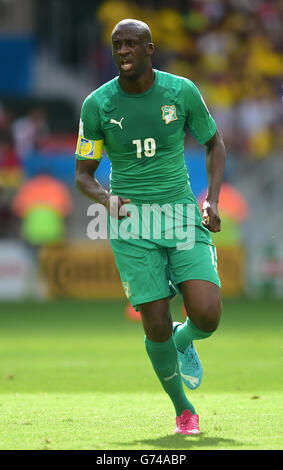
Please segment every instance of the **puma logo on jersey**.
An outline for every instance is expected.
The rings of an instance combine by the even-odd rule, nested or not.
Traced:
[[[161,108],[162,110],[162,118],[165,122],[167,124],[178,119],[176,112],[176,107],[173,105],[166,105]]]
[[[120,121],[114,120],[116,119],[111,119],[110,122],[111,123],[119,125],[122,130],[122,122],[124,118],[123,116]]]

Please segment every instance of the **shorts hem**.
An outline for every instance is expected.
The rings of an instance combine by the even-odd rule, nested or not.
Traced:
[[[206,278],[202,277],[196,277],[194,276],[190,277],[186,276],[183,280],[183,278],[180,279],[182,280],[172,281],[175,287],[176,286],[183,282],[191,280],[201,280],[205,281],[210,282],[216,285],[220,288],[221,288],[221,284],[220,280],[219,282]]]
[[[171,292],[166,293],[168,294],[161,294],[150,297],[149,298],[143,299],[139,301],[132,302],[129,300],[131,304],[134,308],[141,304],[151,302],[157,300],[159,300],[165,298],[171,298],[175,295]]]

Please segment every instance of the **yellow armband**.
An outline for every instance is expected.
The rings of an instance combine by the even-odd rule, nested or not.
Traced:
[[[103,140],[90,140],[80,135],[79,135],[77,144],[76,153],[76,154],[78,158],[87,159],[93,159],[98,160],[102,157],[103,147]]]

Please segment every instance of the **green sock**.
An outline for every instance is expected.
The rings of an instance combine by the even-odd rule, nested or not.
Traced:
[[[177,359],[177,351],[172,335],[166,342],[154,342],[145,337],[146,350],[151,361],[156,374],[158,377],[165,391],[171,399],[175,408],[176,414],[178,417],[185,409],[189,409],[194,415],[196,412],[193,406],[187,398],[184,392],[179,369]]]
[[[174,332],[174,339],[176,346],[179,351],[184,352],[193,340],[198,339],[204,339],[212,335],[213,332],[205,332],[201,330],[192,323],[188,317],[185,322],[181,325],[176,328]]]

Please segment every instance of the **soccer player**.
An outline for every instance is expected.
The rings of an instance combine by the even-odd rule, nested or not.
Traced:
[[[188,79],[153,69],[151,59],[154,49],[149,26],[138,20],[126,19],[116,25],[112,34],[113,56],[120,75],[89,94],[82,106],[79,135],[76,153],[76,185],[89,198],[105,206],[110,215],[109,222],[113,221],[112,202],[117,201],[119,212],[115,219],[120,228],[134,218],[142,218],[143,206],[157,204],[174,210],[181,207],[194,207],[194,222],[189,215],[183,219],[183,228],[194,233],[195,241],[183,249],[177,236],[169,236],[164,220],[160,237],[143,237],[141,231],[130,237],[124,236],[127,228],[111,238],[111,244],[124,288],[129,301],[141,314],[145,335],[146,350],[158,379],[174,405],[176,416],[176,433],[187,434],[199,434],[199,417],[194,407],[185,394],[182,382],[191,390],[200,385],[203,369],[192,341],[208,338],[217,328],[221,314],[220,282],[217,272],[217,256],[209,232],[220,232],[220,219],[218,211],[218,199],[225,168],[225,148],[215,123],[207,108],[197,87]],[[190,186],[184,159],[184,140],[186,132],[192,134],[199,143],[205,146],[208,181],[208,192],[201,214]],[[103,145],[111,162],[111,178],[110,193],[103,188],[94,177],[101,158]],[[188,316],[184,323],[173,323],[168,301],[177,290],[181,293]],[[178,217],[173,222],[175,231],[180,221]],[[138,211],[133,214],[133,207]]]

